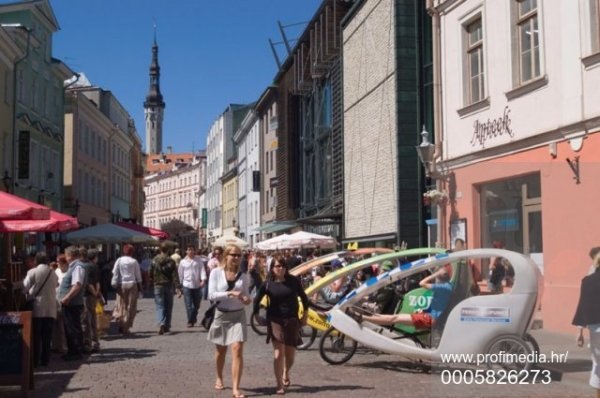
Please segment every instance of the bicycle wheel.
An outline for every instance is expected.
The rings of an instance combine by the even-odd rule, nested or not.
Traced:
[[[309,348],[314,342],[317,336],[317,330],[311,327],[311,326],[306,325],[301,327],[300,331],[300,335],[304,343],[296,347],[300,350],[305,350]]]
[[[256,333],[261,336],[263,336],[267,334],[267,325],[258,325],[255,320],[255,316],[250,316],[250,323],[252,330]],[[259,311],[259,315],[262,319],[266,319],[266,308],[265,308],[261,306]]]
[[[337,365],[347,362],[354,354],[357,348],[357,343],[355,340],[332,327],[330,327],[324,334],[321,339],[319,349],[321,357],[330,364]]]

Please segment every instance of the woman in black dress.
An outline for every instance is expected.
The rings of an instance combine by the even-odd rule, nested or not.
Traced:
[[[261,300],[267,295],[267,315],[268,337],[267,341],[271,340],[274,348],[274,371],[277,383],[277,394],[285,394],[285,388],[290,385],[290,370],[293,364],[297,345],[301,343],[300,338],[300,328],[306,324],[308,309],[308,299],[298,278],[288,273],[284,257],[276,257],[272,265],[267,282],[261,286],[254,300],[254,314],[257,322],[262,322],[257,318]],[[298,316],[299,310],[298,297],[302,302],[304,312],[301,320]]]

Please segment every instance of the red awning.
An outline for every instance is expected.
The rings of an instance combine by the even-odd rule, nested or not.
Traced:
[[[50,209],[47,207],[14,195],[4,192],[0,192],[0,220],[48,220],[50,217]]]
[[[169,239],[169,234],[159,229],[157,229],[127,222],[117,222],[116,225],[149,235],[159,238],[160,240]]]
[[[79,228],[78,222],[76,218],[54,211],[50,211],[50,218],[47,220],[0,220],[0,232],[60,232],[72,230]]]

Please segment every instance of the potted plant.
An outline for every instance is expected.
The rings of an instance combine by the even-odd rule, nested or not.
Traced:
[[[448,199],[448,195],[444,192],[436,189],[432,189],[425,192],[423,196],[424,205],[428,206],[431,205],[445,205]]]

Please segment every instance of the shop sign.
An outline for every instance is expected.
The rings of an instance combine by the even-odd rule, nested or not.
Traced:
[[[485,147],[486,140],[494,139],[500,136],[507,135],[513,138],[514,134],[511,127],[510,110],[507,104],[504,109],[503,115],[495,119],[487,119],[487,121],[480,121],[478,118],[474,123],[474,131],[470,142],[472,146],[480,145],[481,147]]]

